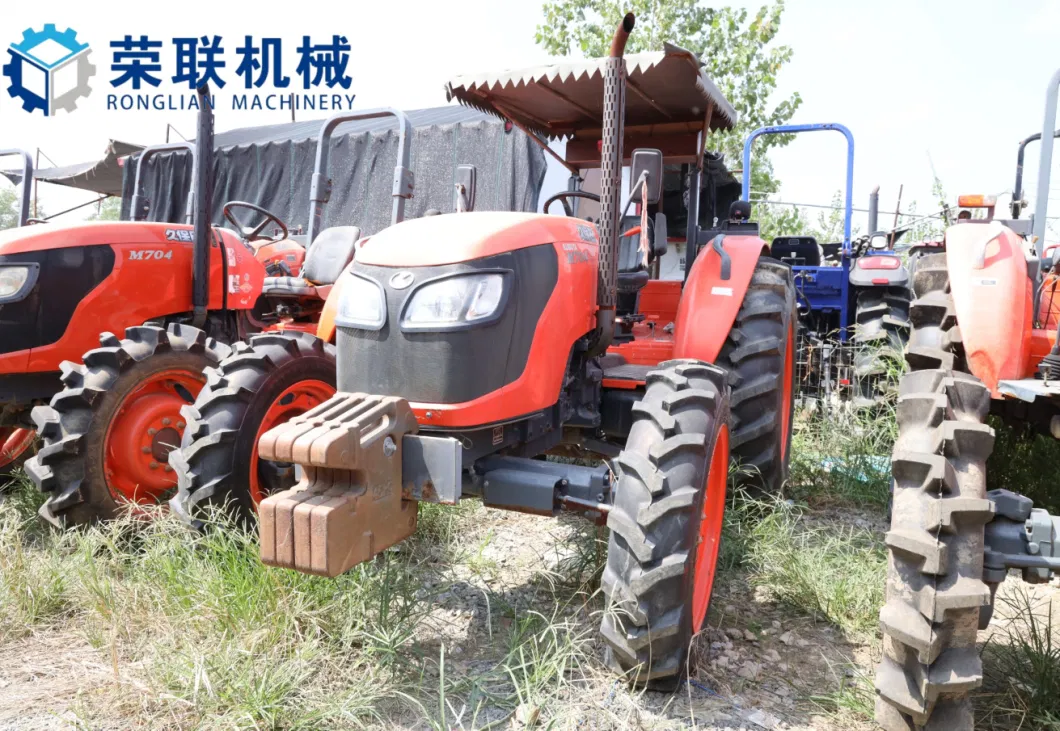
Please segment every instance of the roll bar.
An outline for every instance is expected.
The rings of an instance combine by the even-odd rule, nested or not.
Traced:
[[[1041,259],[1044,247],[1044,238],[1046,229],[1053,146],[1053,134],[1056,127],[1056,117],[1058,94],[1060,87],[1060,68],[1051,77],[1047,91],[1046,103],[1041,142],[1036,201],[1032,232],[1035,237],[1035,246],[1037,257]]]
[[[785,125],[760,128],[751,133],[744,144],[743,159],[742,199],[750,201],[750,154],[753,141],[760,136],[779,134],[790,134],[815,131],[834,130],[843,134],[847,141],[846,190],[844,213],[844,228],[843,251],[845,256],[849,256],[851,249],[851,230],[853,183],[854,143],[852,133],[844,125],[833,123],[819,124]]]
[[[391,225],[404,220],[406,200],[412,197],[414,186],[414,175],[410,168],[411,154],[411,124],[405,112],[391,108],[380,108],[361,112],[338,113],[325,120],[320,130],[310,192],[310,213],[307,234],[307,248],[311,247],[322,226],[324,204],[330,199],[331,183],[327,170],[330,151],[330,138],[337,127],[345,122],[394,116],[398,122],[398,160],[394,170],[392,194],[393,200]]]
[[[0,157],[17,155],[22,157],[22,173],[20,185],[20,194],[18,220],[18,227],[25,226],[29,218],[29,214],[31,195],[31,188],[34,172],[33,159],[29,152],[21,149],[13,148],[11,149],[0,149]]]
[[[134,193],[131,204],[132,221],[142,221],[146,219],[150,204],[146,197],[142,184],[142,175],[147,160],[157,154],[166,152],[187,151],[192,155],[193,165],[196,159],[196,149],[190,142],[178,142],[149,146],[143,149],[139,156],[134,184]],[[187,200],[185,216],[185,223],[192,223],[193,221],[196,186],[195,176],[193,175],[191,187]]]
[[[1036,133],[1021,141],[1018,148],[1016,178],[1012,194],[1011,211],[1013,219],[1018,219],[1024,206],[1022,184],[1025,147],[1031,142],[1042,139],[1042,133]],[[1054,131],[1053,136],[1055,138],[1060,137],[1060,129]]]

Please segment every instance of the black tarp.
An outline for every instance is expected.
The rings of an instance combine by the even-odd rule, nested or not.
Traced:
[[[123,185],[122,157],[142,151],[143,146],[116,140],[110,140],[101,159],[73,165],[36,169],[33,176],[35,180],[113,196],[122,195]],[[21,178],[21,170],[5,170],[0,173],[17,185]]]
[[[455,105],[407,112],[413,128],[411,167],[415,175],[414,197],[406,205],[406,218],[418,217],[431,207],[446,213],[453,210],[454,176],[458,164],[470,163],[478,167],[476,210],[536,211],[546,168],[544,153],[525,134],[482,112]],[[281,218],[292,229],[307,227],[309,212],[309,190],[315,159],[316,141],[323,120],[241,129],[216,134],[214,159],[215,189],[211,221],[222,225],[222,206],[227,201],[240,200],[258,204]],[[328,173],[333,182],[330,200],[325,209],[323,227],[356,224],[368,235],[389,226],[393,169],[397,161],[397,126],[392,117],[341,124],[332,137]],[[179,152],[158,154],[147,161],[144,189],[151,206],[149,220],[182,222],[192,170],[191,154]],[[125,164],[122,217],[128,219],[137,161],[131,157]],[[240,212],[250,224],[251,213]]]

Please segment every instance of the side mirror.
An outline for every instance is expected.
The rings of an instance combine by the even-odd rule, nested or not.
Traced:
[[[475,166],[470,164],[461,164],[456,168],[454,206],[455,212],[469,212],[474,210],[476,188],[477,182],[477,170]]]
[[[656,149],[637,149],[632,152],[631,163],[631,181],[635,184],[642,174],[646,172],[647,192],[647,204],[658,204],[662,195],[663,165],[663,155],[661,151]],[[635,200],[640,200],[639,193],[635,191],[630,191]]]
[[[664,213],[658,212],[655,217],[654,222],[654,233],[652,242],[652,248],[656,259],[660,258],[667,253],[668,248],[667,235],[667,221]]]

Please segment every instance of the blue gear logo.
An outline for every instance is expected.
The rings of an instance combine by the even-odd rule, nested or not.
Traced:
[[[88,60],[91,50],[88,44],[80,43],[74,30],[57,31],[55,24],[45,24],[42,30],[26,29],[20,42],[12,43],[8,51],[11,60],[2,67],[3,75],[9,79],[8,93],[12,97],[21,99],[24,111],[41,110],[45,116],[54,116],[58,110],[73,112],[79,100],[90,93],[89,80],[95,73],[95,66]]]

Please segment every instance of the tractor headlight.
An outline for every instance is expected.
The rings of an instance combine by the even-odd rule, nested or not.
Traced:
[[[21,299],[29,290],[35,281],[39,265],[35,263],[29,263],[24,265],[8,266],[0,265],[0,302],[10,301]]]
[[[457,275],[426,282],[413,292],[404,308],[401,324],[404,330],[419,330],[458,329],[495,320],[500,316],[507,297],[506,281],[509,273],[502,271]]]
[[[386,322],[386,302],[384,290],[380,284],[372,280],[350,273],[350,281],[344,283],[335,323],[340,326],[371,330],[380,330]]]

